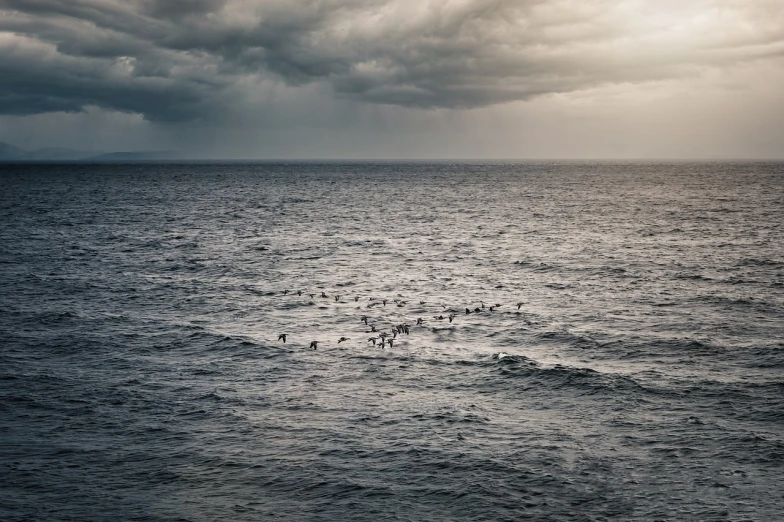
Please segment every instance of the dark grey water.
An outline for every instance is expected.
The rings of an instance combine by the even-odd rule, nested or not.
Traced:
[[[18,520],[775,520],[784,512],[784,164],[262,164],[260,165],[0,166],[0,519]],[[411,329],[384,349],[372,345],[362,315],[381,332],[407,322]]]

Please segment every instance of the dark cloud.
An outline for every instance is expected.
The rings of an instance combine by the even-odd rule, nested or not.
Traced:
[[[339,97],[367,102],[421,108],[473,108],[554,93],[575,91],[605,84],[669,79],[698,74],[706,68],[782,55],[784,51],[784,7],[776,0],[696,0],[686,5],[672,0],[649,2],[554,0],[265,0],[0,0],[0,113],[27,114],[56,111],[81,111],[90,106],[141,114],[151,121],[175,121],[212,117],[241,102],[230,89],[239,82],[272,77],[291,85],[327,83]]]
[[[141,8],[144,13],[154,17],[176,19],[188,16],[206,14],[217,12],[226,4],[227,0],[150,0],[141,3]]]

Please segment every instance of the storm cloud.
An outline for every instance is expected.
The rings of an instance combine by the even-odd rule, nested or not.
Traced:
[[[149,121],[173,122],[215,118],[241,103],[235,85],[266,81],[299,86],[314,84],[327,85],[335,97],[361,102],[417,108],[476,108],[556,93],[575,92],[604,85],[661,81],[704,74],[706,70],[784,56],[784,5],[778,0],[696,0],[687,3],[670,0],[458,0],[263,0],[0,0],[0,114],[29,115],[53,112],[80,112],[92,107],[141,115]]]

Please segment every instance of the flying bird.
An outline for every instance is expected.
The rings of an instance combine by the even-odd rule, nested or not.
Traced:
[[[286,342],[286,340],[287,334],[279,334],[278,339],[278,340],[282,340],[285,344]]]
[[[310,348],[313,348],[315,350],[317,349],[318,341],[315,341],[315,340],[310,343]]]

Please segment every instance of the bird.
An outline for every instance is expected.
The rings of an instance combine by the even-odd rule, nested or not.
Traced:
[[[384,299],[382,301],[384,307],[386,305],[387,301],[388,300]]]
[[[288,290],[284,290],[283,293],[285,295],[287,295],[289,291]]]
[[[310,348],[313,348],[315,350],[317,349],[318,341],[314,341],[316,340],[310,342]]]
[[[371,337],[366,341],[371,342],[375,347],[376,343],[377,337]]]
[[[302,291],[300,290],[298,290],[297,293],[298,296],[301,296],[302,295]]]
[[[393,345],[393,339],[388,339],[387,342],[391,348]]]
[[[323,290],[321,293],[321,297],[323,298],[327,298],[328,297]]]
[[[518,311],[521,307],[523,303],[524,302],[519,302],[518,301],[517,306]]]
[[[421,318],[417,318],[416,323],[417,325],[421,325],[423,324],[423,320]]]
[[[355,302],[358,302],[360,298],[359,296],[355,296],[354,298]]]
[[[338,295],[333,296],[335,297],[335,301],[338,302],[340,298],[340,296]]]
[[[470,314],[471,312],[472,311],[468,308],[466,308],[465,311],[466,314]]]
[[[366,315],[362,315],[364,316],[361,316],[360,321],[365,323],[367,327],[368,324],[367,321],[368,321],[368,317]]]
[[[285,344],[286,342],[286,340],[287,334],[279,334],[278,339],[278,340],[282,340]]]
[[[452,322],[455,316],[455,314],[449,314],[448,318],[450,323]]]
[[[349,340],[349,339],[345,337],[342,337],[337,341],[339,345],[341,343],[343,342]]]
[[[314,293],[310,293],[307,295],[309,295],[312,300],[314,298],[316,294]]]

